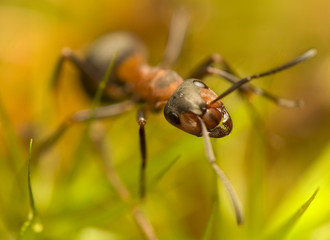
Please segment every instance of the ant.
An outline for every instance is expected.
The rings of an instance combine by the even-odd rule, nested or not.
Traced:
[[[219,54],[213,54],[196,68],[186,80],[169,67],[178,59],[184,40],[188,21],[187,12],[179,10],[174,13],[170,27],[168,40],[161,63],[155,67],[151,66],[147,63],[146,48],[138,38],[130,33],[124,31],[111,33],[101,37],[91,45],[84,59],[78,58],[69,47],[63,49],[54,74],[53,85],[57,84],[64,61],[69,61],[79,70],[81,83],[85,92],[92,98],[95,94],[102,79],[105,75],[113,58],[113,67],[101,97],[101,101],[109,104],[104,106],[96,108],[91,116],[91,110],[79,111],[73,114],[68,122],[46,141],[50,146],[63,133],[67,126],[73,123],[82,122],[92,118],[100,119],[117,115],[129,110],[138,103],[143,103],[137,114],[137,122],[139,126],[139,136],[141,156],[142,160],[140,178],[140,196],[145,197],[145,172],[147,160],[147,151],[145,133],[146,115],[151,112],[158,112],[164,108],[164,116],[169,123],[190,134],[204,138],[204,144],[207,159],[225,187],[233,204],[238,225],[243,223],[243,216],[237,196],[230,182],[224,173],[216,163],[209,137],[218,138],[227,136],[231,132],[233,125],[232,120],[222,101],[225,96],[238,89],[244,92],[252,93],[263,96],[281,106],[292,108],[301,106],[303,101],[280,98],[262,89],[248,84],[252,80],[274,74],[311,58],[316,54],[316,49],[310,49],[295,59],[268,71],[250,76],[241,79],[235,75],[229,66]],[[216,75],[230,82],[233,85],[218,96],[201,80],[207,75]],[[215,63],[223,67],[222,69],[214,67]]]

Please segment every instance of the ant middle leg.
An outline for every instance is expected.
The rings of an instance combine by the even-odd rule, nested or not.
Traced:
[[[88,121],[89,120],[106,118],[119,115],[132,109],[135,104],[135,102],[131,100],[126,101],[115,104],[104,106],[98,107],[94,109],[89,109],[78,111],[72,114],[67,120],[63,121],[61,125],[51,134],[41,141],[38,146],[36,151],[37,155],[41,154],[45,152],[55,144],[66,131],[70,127],[75,124]]]

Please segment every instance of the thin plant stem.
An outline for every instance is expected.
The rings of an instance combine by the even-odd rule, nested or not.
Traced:
[[[31,169],[32,149],[33,141],[31,138],[30,143],[29,149],[28,166],[27,183],[28,187],[29,207],[30,208],[28,218],[24,223],[21,228],[18,238],[18,239],[22,239],[25,235],[30,228],[36,232],[40,232],[43,230],[43,226],[40,224],[39,217],[38,217],[34,199],[33,194],[31,180]]]
[[[157,238],[153,228],[150,222],[146,216],[140,208],[137,203],[132,203],[132,196],[131,194],[117,173],[113,165],[113,162],[110,156],[109,151],[109,147],[104,145],[104,133],[103,129],[98,132],[93,131],[92,139],[96,146],[99,153],[109,182],[114,189],[121,201],[128,204],[130,208],[129,212],[138,227],[141,231],[145,238],[149,240],[156,240]]]

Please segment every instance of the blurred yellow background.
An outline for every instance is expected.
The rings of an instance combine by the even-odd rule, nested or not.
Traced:
[[[81,56],[88,43],[106,32],[126,29],[139,36],[149,49],[150,63],[156,65],[162,57],[172,13],[179,6],[186,6],[191,16],[186,42],[175,70],[184,76],[214,51],[223,55],[241,77],[267,70],[292,59],[308,49],[315,48],[319,51],[316,57],[294,68],[252,83],[280,96],[304,100],[305,104],[302,109],[283,109],[257,96],[251,99],[252,107],[235,93],[225,98],[224,102],[234,121],[234,131],[227,137],[212,141],[219,163],[234,185],[244,208],[246,217],[244,226],[237,226],[229,199],[206,160],[202,139],[184,133],[168,124],[161,113],[149,116],[146,128],[149,162],[147,175],[149,180],[148,197],[140,206],[159,239],[265,239],[279,229],[319,187],[316,198],[288,234],[286,239],[330,239],[330,177],[328,173],[330,166],[330,67],[330,2],[326,0],[278,1],[274,0],[230,1],[202,0],[170,1],[161,0],[91,1],[38,0],[34,1],[2,0],[0,6],[0,239],[16,239],[28,215],[29,203],[26,177],[29,139],[33,138],[36,146],[73,112],[90,106],[90,101],[82,92],[77,79],[77,71],[69,64],[65,65],[58,90],[55,95],[49,85],[61,49],[67,45]],[[32,162],[32,185],[36,206],[44,231],[26,236],[33,239],[143,239],[143,235],[130,216],[125,202],[121,201],[108,181],[98,153],[91,141],[84,142],[84,124],[78,124],[67,131],[53,147]],[[138,182],[140,157],[136,109],[120,116],[94,123],[91,131],[103,132],[108,153],[113,160],[115,169],[133,196],[133,202],[138,200]],[[226,82],[211,76],[206,82],[218,95],[229,86]],[[175,164],[155,184],[151,180],[177,157]]]

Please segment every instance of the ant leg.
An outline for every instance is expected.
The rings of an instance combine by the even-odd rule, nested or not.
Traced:
[[[217,54],[213,54],[200,65],[189,77],[201,79],[209,75],[216,75],[226,80],[234,85],[242,79],[235,74],[234,74],[230,67],[224,60],[221,55]],[[301,100],[296,100],[288,99],[276,96],[262,89],[249,84],[240,84],[240,86],[236,87],[244,93],[253,93],[260,96],[264,97],[280,106],[290,108],[302,107],[303,103]],[[221,64],[225,70],[220,69],[211,66],[214,64]]]
[[[93,119],[100,119],[115,116],[125,112],[131,109],[135,105],[134,101],[128,100],[127,101],[111,105],[100,107],[94,109],[90,109],[79,111],[74,113],[65,121],[49,136],[45,139],[41,141],[37,148],[36,153],[38,155],[43,153],[56,143],[57,141],[65,132],[71,125],[81,122],[87,121]]]
[[[296,58],[284,64],[277,67],[261,73],[252,75],[239,80],[235,83],[229,88],[210,103],[213,103],[229,94],[242,86],[247,83],[254,79],[260,78],[271,75],[291,67],[296,65],[309,59],[316,55],[317,52],[316,49],[311,49],[307,51],[300,55]]]
[[[212,75],[216,75],[223,78],[229,82],[234,84],[235,83],[241,79],[237,76],[229,65],[220,54],[214,53],[206,59],[190,74],[189,78],[193,78],[202,79],[207,76]],[[251,86],[251,89],[248,89],[250,85],[245,85],[240,88],[242,90],[251,90],[255,88]],[[221,69],[213,67],[211,66],[215,64],[220,65],[222,69]]]
[[[228,73],[228,75],[225,79],[231,82],[235,82],[236,77],[233,71],[229,65],[220,54],[214,53],[212,55],[207,58],[200,64],[195,69],[189,76],[189,78],[194,78],[201,79],[214,73],[209,72],[208,68],[215,64],[221,65],[222,69],[224,69],[225,70],[220,70],[223,74]],[[231,78],[233,75],[235,79]]]
[[[139,110],[137,114],[137,121],[140,127],[139,129],[140,149],[142,161],[141,163],[140,176],[140,197],[143,198],[144,198],[146,189],[146,173],[145,173],[147,161],[147,151],[145,133],[145,129],[144,127],[146,123],[146,113],[144,108],[143,108]]]
[[[73,66],[77,68],[81,74],[80,81],[84,89],[86,94],[90,97],[94,97],[95,92],[96,93],[103,76],[107,73],[105,71],[103,75],[99,75],[97,71],[91,66],[84,61],[78,58],[73,52],[70,48],[66,47],[61,50],[61,56],[58,61],[52,78],[51,83],[52,87],[56,87],[59,81],[59,79],[65,60],[72,62]],[[102,99],[109,100],[118,99],[122,100],[127,96],[127,92],[115,83],[116,84],[112,83],[110,79],[108,80],[105,92],[107,92],[102,95]]]
[[[250,84],[246,84],[238,87],[239,90],[242,90],[243,93],[253,93],[260,96],[264,97],[269,100],[280,106],[290,108],[295,108],[303,106],[303,102],[304,101],[300,100],[289,99],[277,96],[261,88],[256,87]],[[221,77],[228,81],[234,85],[241,80],[240,78],[230,73],[217,68],[211,67],[209,67],[205,70],[211,75],[216,75]]]
[[[97,78],[93,72],[84,61],[79,59],[73,52],[70,48],[66,47],[62,49],[60,58],[59,59],[56,66],[51,83],[54,88],[58,83],[59,79],[63,66],[65,60],[67,60],[73,64],[87,79],[82,78],[82,81],[84,81],[84,85],[88,88],[94,90],[96,90],[98,86],[99,82],[98,83]]]
[[[173,65],[180,55],[187,30],[188,20],[188,13],[186,9],[184,8],[178,8],[180,9],[176,9],[173,15],[169,31],[169,34],[167,43],[160,66],[168,68],[169,66]]]
[[[126,101],[110,105],[98,107],[94,109],[89,109],[78,111],[72,114],[71,118],[73,122],[81,122],[86,121],[92,119],[99,119],[106,118],[118,115],[127,111],[131,109],[135,104],[135,102],[131,100]]]
[[[237,223],[239,225],[243,224],[244,220],[243,212],[240,205],[239,200],[235,191],[229,180],[225,174],[219,166],[217,165],[208,133],[206,126],[202,119],[200,117],[200,121],[202,128],[202,135],[203,137],[206,156],[213,169],[218,176],[220,180],[224,186],[226,190],[229,195],[231,201],[235,212]]]

